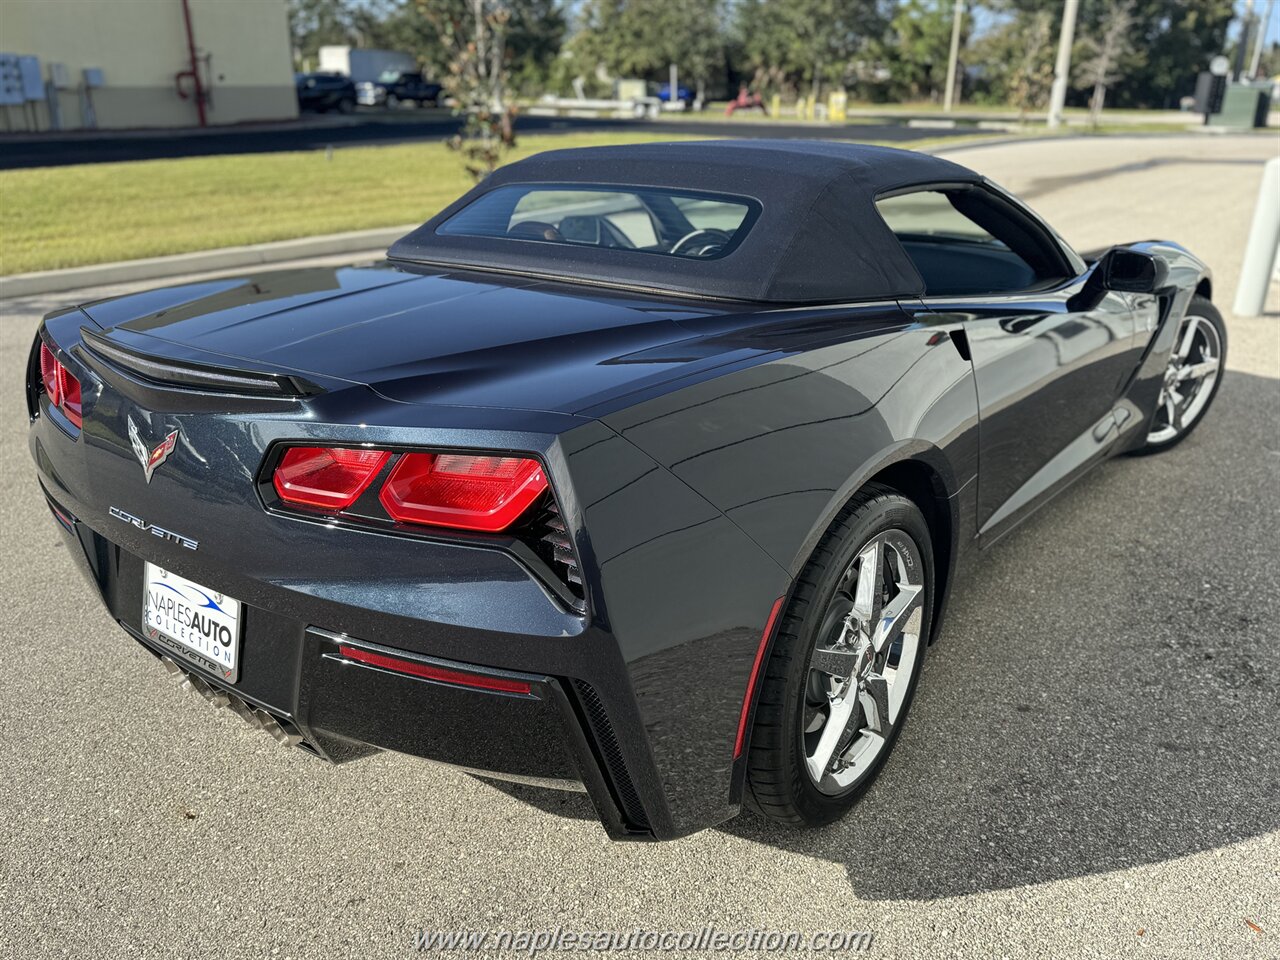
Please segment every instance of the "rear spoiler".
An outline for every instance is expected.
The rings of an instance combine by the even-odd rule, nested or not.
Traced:
[[[322,393],[322,387],[298,376],[216,366],[149,356],[115,343],[100,332],[81,327],[82,348],[96,359],[119,372],[157,386],[181,389],[289,399],[295,399]]]

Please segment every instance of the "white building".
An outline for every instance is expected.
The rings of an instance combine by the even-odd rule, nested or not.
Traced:
[[[285,0],[0,0],[0,130],[175,127],[198,126],[297,117],[297,110]]]

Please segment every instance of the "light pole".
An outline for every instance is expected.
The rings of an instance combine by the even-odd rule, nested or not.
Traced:
[[[1255,41],[1249,70],[1248,79],[1253,80],[1257,77],[1262,51],[1270,25],[1271,15],[1275,4],[1267,4],[1259,30]]]
[[[951,38],[944,104],[944,112],[951,112],[953,106],[959,48],[963,17],[963,0],[955,0],[953,26]]]
[[[1237,47],[1234,69],[1233,68],[1234,79],[1239,82],[1245,79],[1246,51],[1253,24],[1253,0],[1246,0],[1245,11],[1241,20],[1240,35]]]
[[[1049,128],[1057,128],[1062,122],[1067,89],[1069,84],[1071,56],[1075,27],[1079,9],[1079,0],[1065,0],[1064,8],[1047,124]]]

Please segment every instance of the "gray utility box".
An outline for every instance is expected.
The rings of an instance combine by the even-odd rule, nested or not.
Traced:
[[[1209,115],[1209,126],[1241,128],[1266,128],[1270,104],[1269,89],[1263,89],[1242,84],[1229,84],[1224,92],[1220,111]]]

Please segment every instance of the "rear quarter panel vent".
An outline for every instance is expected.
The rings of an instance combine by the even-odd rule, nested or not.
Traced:
[[[549,500],[535,526],[540,535],[533,545],[535,550],[556,573],[579,600],[583,599],[583,583],[580,566],[564,520],[554,500]]]

